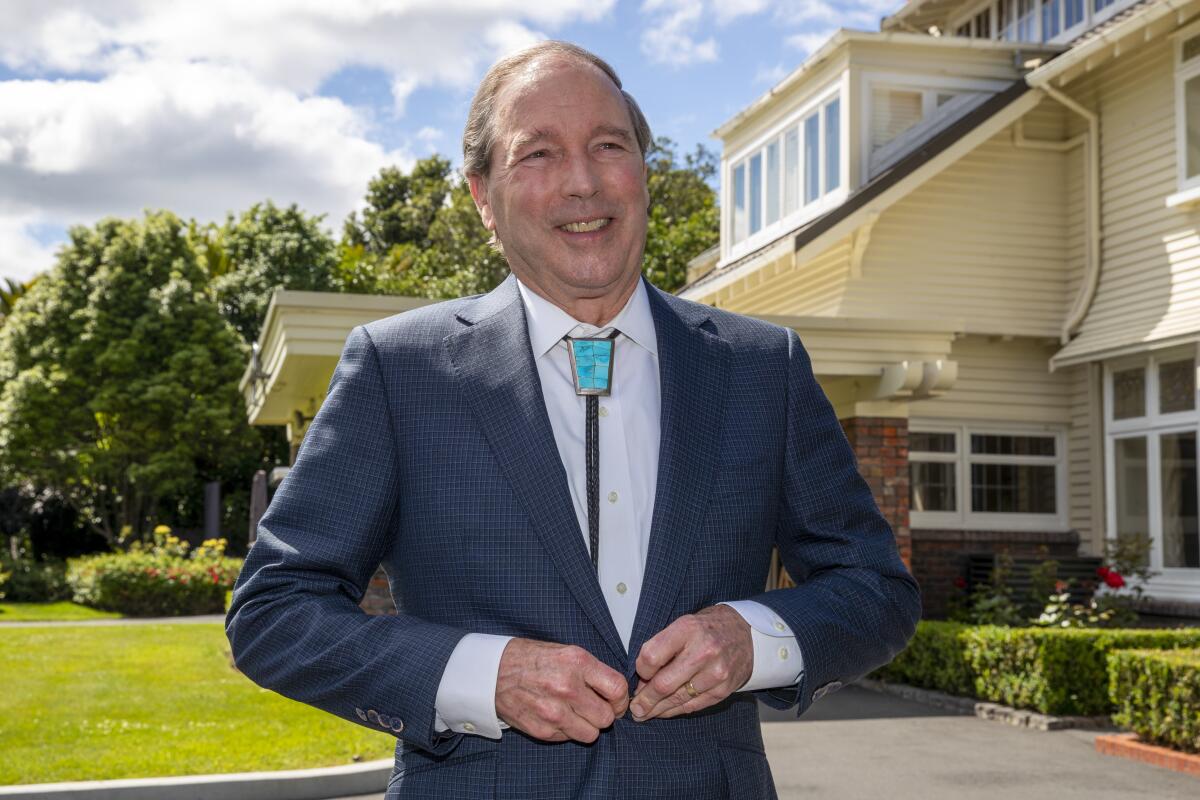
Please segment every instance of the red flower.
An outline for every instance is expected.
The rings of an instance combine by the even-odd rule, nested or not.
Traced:
[[[1097,568],[1096,573],[1098,576],[1106,580],[1111,571],[1109,567],[1103,565]]]
[[[1125,582],[1122,576],[1114,570],[1110,570],[1103,576],[1106,584],[1111,588],[1118,589],[1125,586]]]
[[[1067,581],[1059,580],[1055,582],[1055,591],[1060,593],[1066,590],[1068,586]]]
[[[955,578],[954,582],[954,586],[959,589],[965,589],[967,585],[966,580],[960,576]]]

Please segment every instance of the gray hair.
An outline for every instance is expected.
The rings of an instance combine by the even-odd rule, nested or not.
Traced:
[[[604,60],[587,50],[572,43],[547,39],[502,59],[494,64],[484,76],[472,101],[463,135],[463,172],[468,175],[488,176],[496,136],[495,119],[497,111],[496,98],[507,81],[527,65],[544,56],[558,56],[591,65],[599,69],[612,81],[626,102],[634,128],[634,133],[643,159],[651,145],[651,129],[635,99],[622,88],[622,83],[614,69]]]

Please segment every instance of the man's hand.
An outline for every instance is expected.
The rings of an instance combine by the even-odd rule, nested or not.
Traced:
[[[624,677],[580,647],[519,638],[514,638],[506,646],[500,661],[496,687],[495,704],[498,717],[510,725],[540,740],[555,742],[573,740],[585,743],[595,742],[600,732],[625,713],[628,703],[628,685]]]
[[[753,667],[753,644],[750,626],[739,613],[727,606],[717,605],[679,618],[644,644],[635,665],[641,679],[632,702],[631,710],[635,719],[641,721],[657,717],[667,718],[694,712],[720,702],[742,686],[750,678]],[[689,680],[697,694],[693,698],[685,686]]]

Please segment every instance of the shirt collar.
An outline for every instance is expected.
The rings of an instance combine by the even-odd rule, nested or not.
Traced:
[[[620,312],[603,328],[580,322],[556,305],[531,290],[517,278],[517,284],[525,310],[530,341],[535,359],[550,351],[565,335],[590,336],[616,328],[625,336],[654,356],[658,355],[656,334],[644,281],[639,279],[634,292]]]

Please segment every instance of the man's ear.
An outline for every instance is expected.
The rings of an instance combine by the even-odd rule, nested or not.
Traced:
[[[471,194],[485,228],[490,231],[495,232],[495,222],[487,195],[487,181],[484,176],[476,174],[468,174],[467,178]]]

